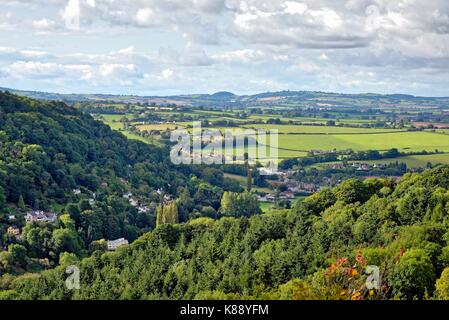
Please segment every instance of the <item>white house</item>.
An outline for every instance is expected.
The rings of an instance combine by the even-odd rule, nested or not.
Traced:
[[[130,205],[134,207],[137,207],[139,203],[138,201],[132,198],[130,198],[129,201]]]
[[[123,238],[119,238],[121,239],[113,240],[108,240],[107,243],[107,249],[111,251],[115,250],[119,247],[130,244],[129,243],[128,240],[127,240]]]
[[[44,222],[53,223],[57,220],[57,216],[55,213],[49,212],[39,211],[36,211],[32,212],[28,212],[25,217],[26,221],[29,222]]]

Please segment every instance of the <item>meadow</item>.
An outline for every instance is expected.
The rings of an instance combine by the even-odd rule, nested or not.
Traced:
[[[402,157],[397,158],[393,159],[388,159],[377,161],[366,161],[369,163],[386,164],[397,161],[401,163],[405,163],[409,168],[425,168],[428,163],[435,164],[449,164],[449,154],[433,154],[431,155],[418,155]]]
[[[155,139],[151,139],[151,140],[130,132],[124,129],[124,125],[120,120],[124,117],[125,117],[131,120],[132,118],[132,114],[102,114],[100,118],[96,117],[106,124],[113,130],[119,131],[129,139],[141,141],[145,143],[158,144],[157,140],[158,140],[156,136]]]
[[[171,123],[162,123],[160,124],[151,124],[137,125],[137,129],[139,129],[141,131],[163,131],[181,129],[185,127],[185,125],[178,123],[175,124]]]
[[[441,151],[449,152],[449,136],[428,132],[392,132],[390,133],[366,134],[338,134],[316,135],[279,135],[279,142],[280,148],[302,151],[309,150],[342,150],[351,149],[356,151],[367,150],[372,150],[385,151],[394,148],[404,152],[434,151],[437,149]]]
[[[269,140],[259,142],[268,146],[267,155],[261,162],[273,160],[272,154],[277,151],[277,160],[281,160],[290,158],[303,157],[313,150],[319,151],[346,150],[350,149],[356,151],[371,150],[386,151],[393,148],[405,153],[426,151],[434,153],[436,149],[441,152],[449,152],[449,130],[444,129],[421,131],[410,131],[406,129],[353,127],[357,124],[366,124],[371,120],[349,119],[341,120],[347,123],[351,122],[351,126],[327,126],[323,124],[329,119],[300,117],[290,118],[272,114],[262,114],[250,115],[245,119],[238,119],[235,112],[214,111],[206,110],[192,110],[183,113],[205,121],[232,120],[240,127],[226,127],[222,126],[203,128],[203,130],[210,129],[217,129],[223,133],[227,130],[231,130],[236,135],[240,134],[246,129],[275,129],[279,131],[277,150],[275,145],[270,145]],[[124,125],[119,121],[125,116],[131,121],[134,115],[130,114],[115,115],[105,114],[100,118],[113,129],[120,131],[129,138],[151,143],[158,140],[159,135],[152,135],[155,139],[144,138],[135,133],[124,130]],[[140,131],[168,131],[186,128],[191,122],[180,121],[175,123],[171,122],[163,123],[142,124],[130,122]],[[423,156],[405,157],[404,161],[413,166],[421,166],[431,162],[446,163],[447,155],[435,155],[433,156]],[[248,123],[248,121],[266,121],[271,118],[278,118],[289,124],[266,124]],[[175,112],[163,110],[155,112],[166,119]],[[316,125],[303,125],[312,122]],[[303,124],[295,124],[291,121],[298,122]],[[188,132],[193,132],[190,127]],[[217,154],[222,151],[216,150]],[[245,148],[246,153],[249,148]],[[425,157],[430,157],[428,161]]]
[[[371,128],[343,127],[335,126],[313,125],[294,125],[256,124],[251,124],[243,127],[247,128],[262,129],[273,129],[277,130],[282,134],[344,134],[363,134],[372,133],[395,132],[401,132],[397,129]]]

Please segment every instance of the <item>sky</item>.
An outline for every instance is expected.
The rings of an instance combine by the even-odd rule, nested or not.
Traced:
[[[426,96],[449,96],[449,1],[444,0],[208,0],[0,0],[0,87],[66,93],[95,93],[155,95],[206,93],[229,91],[239,94],[249,94],[268,91],[293,90],[327,91],[349,93],[402,93]]]

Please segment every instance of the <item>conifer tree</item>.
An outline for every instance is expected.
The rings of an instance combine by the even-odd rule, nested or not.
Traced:
[[[25,204],[24,199],[22,195],[20,195],[18,202],[18,207],[21,209],[25,209]]]

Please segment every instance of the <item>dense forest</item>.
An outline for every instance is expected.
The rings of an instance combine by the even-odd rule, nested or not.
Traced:
[[[202,217],[183,224],[164,224],[141,237],[128,247],[121,248],[114,253],[105,253],[98,250],[91,256],[80,261],[75,257],[66,257],[57,268],[37,274],[28,274],[18,277],[4,275],[0,282],[0,297],[8,299],[246,299],[416,299],[449,298],[449,167],[443,166],[420,174],[408,174],[400,181],[376,179],[348,180],[335,188],[322,191],[308,198],[293,209],[246,217],[223,217],[217,220]],[[81,285],[79,290],[68,291],[64,285],[65,267],[69,264],[80,265]],[[378,266],[381,277],[377,289],[367,288],[367,265]]]
[[[0,274],[18,274],[51,268],[57,265],[65,252],[81,257],[87,256],[98,247],[98,241],[111,240],[123,237],[131,242],[146,232],[153,229],[157,223],[158,207],[175,202],[176,212],[181,223],[193,217],[215,217],[220,207],[221,197],[225,191],[242,191],[238,183],[225,179],[221,171],[211,168],[174,167],[169,160],[169,146],[157,147],[131,140],[91,117],[61,102],[45,102],[0,92]],[[54,215],[57,219],[51,223],[36,221],[25,221],[26,214],[40,213]]]

